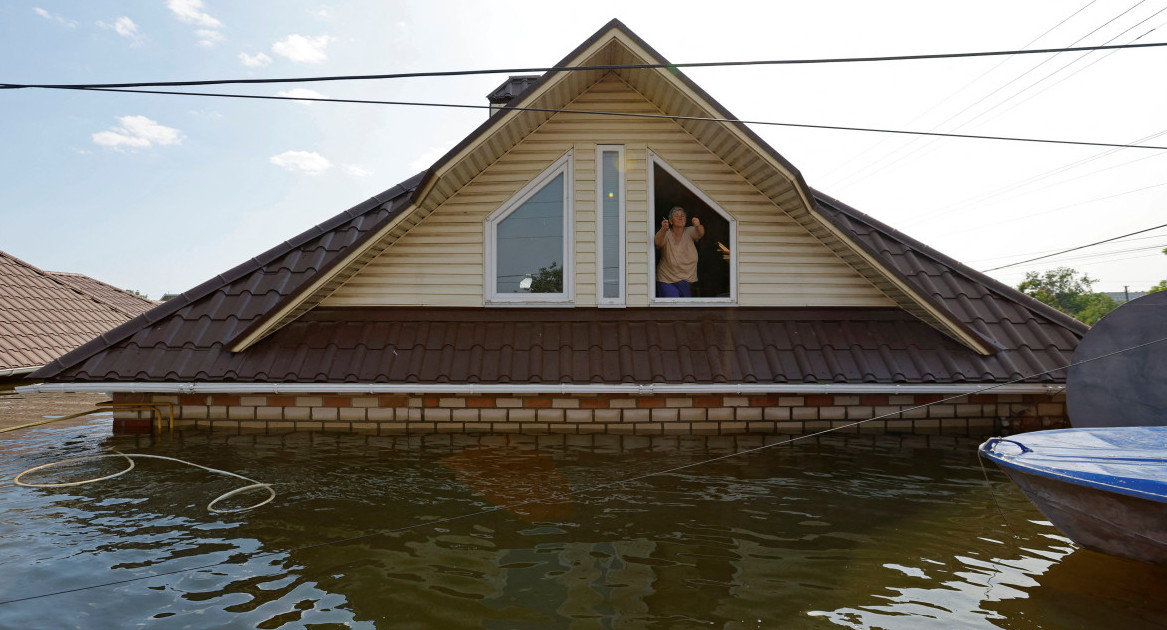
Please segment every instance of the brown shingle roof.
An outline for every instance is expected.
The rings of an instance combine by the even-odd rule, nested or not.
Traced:
[[[847,309],[708,308],[632,309],[454,309],[385,307],[368,309],[317,308],[242,353],[227,353],[214,335],[195,336],[181,344],[175,343],[175,330],[214,330],[205,312],[186,312],[192,319],[141,330],[120,345],[121,352],[102,352],[68,371],[70,380],[100,382],[144,380],[182,382],[221,381],[300,383],[796,383],[904,384],[997,382],[1042,371],[1066,359],[1071,350],[1055,348],[980,356],[897,308]],[[1059,381],[1058,377],[1044,376],[1036,381]]]
[[[981,356],[900,309],[671,308],[667,309],[550,309],[316,308],[243,352],[231,353],[225,347],[239,332],[298,291],[407,206],[418,176],[124,325],[51,364],[34,376],[54,381],[290,382],[543,383],[871,383],[875,384],[1001,382],[1066,365],[1086,326],[943,256],[835,200],[819,196],[820,211],[905,281],[914,285],[999,350],[990,356]],[[1056,372],[1033,379],[1042,382],[1064,382],[1064,373]]]
[[[43,365],[110,329],[152,308],[154,303],[80,274],[45,272],[0,250],[0,376],[23,372]]]

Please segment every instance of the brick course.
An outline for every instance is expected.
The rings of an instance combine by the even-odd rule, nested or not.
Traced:
[[[113,395],[114,404],[173,403],[176,425],[239,431],[366,431],[386,434],[483,433],[589,434],[594,433],[642,434],[775,433],[805,432],[863,422],[845,431],[928,432],[951,430],[1010,433],[1067,426],[1064,394],[980,394],[948,400],[940,394],[854,395],[663,395],[631,396],[620,394],[561,395],[436,394],[383,396],[330,394],[278,395],[175,394],[118,394]],[[156,421],[150,409],[115,410],[116,428],[136,432]]]

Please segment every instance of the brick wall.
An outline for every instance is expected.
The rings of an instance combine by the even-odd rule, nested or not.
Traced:
[[[633,396],[621,394],[531,395],[344,395],[338,394],[270,395],[199,394],[195,395],[114,394],[114,404],[168,403],[173,409],[176,425],[217,430],[290,431],[359,431],[385,434],[477,433],[668,434],[802,433],[840,427],[881,416],[847,430],[880,432],[953,431],[974,434],[1023,431],[1066,426],[1064,395],[1004,394],[977,394],[939,403],[945,396],[934,394],[878,395],[671,395]],[[117,411],[117,428],[129,432],[151,429],[150,411]]]

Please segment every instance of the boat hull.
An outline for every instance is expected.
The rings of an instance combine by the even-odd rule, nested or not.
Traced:
[[[1027,473],[1003,465],[999,466],[1048,520],[1075,543],[1086,549],[1139,561],[1167,566],[1167,504],[1137,497],[1120,494]]]

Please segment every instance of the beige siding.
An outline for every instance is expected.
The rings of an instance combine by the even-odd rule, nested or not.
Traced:
[[[652,248],[648,206],[647,155],[650,150],[731,215],[737,225],[737,304],[749,306],[891,306],[893,302],[789,217],[768,198],[671,120],[559,113],[445,201],[323,302],[325,306],[400,305],[482,306],[485,298],[483,225],[486,218],[568,150],[573,151],[575,305],[592,307],[597,303],[596,232],[596,144],[624,145],[626,165],[627,303],[633,307],[651,303]],[[572,102],[567,109],[653,113],[660,111],[612,74]]]

